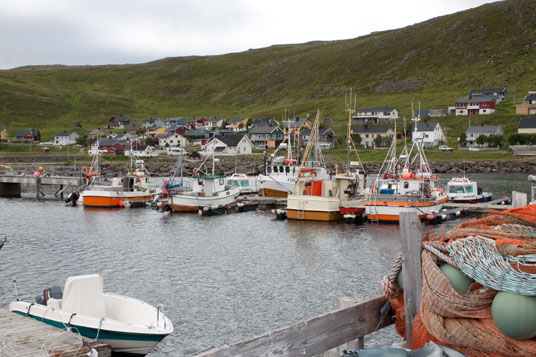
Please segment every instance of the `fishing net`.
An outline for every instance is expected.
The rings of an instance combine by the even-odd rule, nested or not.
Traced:
[[[464,222],[449,231],[436,236],[432,233],[425,236],[423,240],[422,263],[422,302],[419,313],[414,319],[411,345],[412,349],[420,348],[430,341],[450,347],[470,356],[536,356],[536,339],[520,341],[506,336],[496,327],[491,315],[491,304],[498,291],[510,291],[536,297],[536,205],[507,210],[500,213],[494,212],[487,217]],[[396,330],[404,339],[406,334],[405,321],[403,298],[396,284],[396,275],[400,269],[396,263],[392,270],[398,269],[396,274],[392,272],[381,282],[396,314]],[[439,268],[444,262],[458,268],[466,275],[475,281],[464,295],[457,292]]]

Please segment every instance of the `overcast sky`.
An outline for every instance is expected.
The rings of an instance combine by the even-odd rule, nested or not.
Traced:
[[[300,43],[317,40],[338,40],[358,37],[372,32],[403,27],[435,17],[479,6],[492,0],[247,0],[4,0],[0,0],[0,70],[26,65],[64,64],[68,65],[141,63],[168,57],[195,55],[211,55],[243,51],[277,44]]]

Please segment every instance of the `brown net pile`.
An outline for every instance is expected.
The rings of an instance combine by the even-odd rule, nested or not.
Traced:
[[[464,222],[449,231],[436,236],[431,235],[425,236],[422,254],[422,303],[419,313],[414,319],[411,345],[412,349],[420,348],[430,341],[453,348],[469,356],[536,356],[536,339],[524,340],[512,339],[499,331],[492,319],[491,304],[498,291],[487,288],[476,282],[471,285],[467,293],[461,294],[456,291],[438,267],[443,261],[456,266],[444,248],[449,242],[477,235],[484,236],[493,240],[501,254],[515,256],[529,254],[536,254],[536,236],[531,232],[536,232],[536,205],[532,205],[508,210],[500,213],[495,212],[487,217]],[[403,293],[398,293],[395,286],[385,291],[389,295],[392,308],[396,311],[396,330],[404,339],[406,334],[403,300]],[[529,273],[536,273],[535,267],[523,267],[519,269]],[[396,275],[394,281],[391,274],[389,283],[396,285]],[[389,285],[384,281],[382,285]]]

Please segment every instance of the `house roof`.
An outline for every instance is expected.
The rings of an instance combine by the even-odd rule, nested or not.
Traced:
[[[95,135],[100,132],[105,132],[104,130],[100,129],[95,129],[88,133],[88,135]]]
[[[229,123],[234,124],[238,123],[249,120],[246,118],[234,118],[236,119],[231,119],[229,122]]]
[[[503,129],[499,126],[485,126],[481,125],[483,126],[470,126],[466,131],[466,133],[483,134],[487,134],[491,133],[492,134],[496,133],[499,129]]]
[[[524,99],[526,101],[531,101],[536,100],[536,94],[531,94],[527,95]]]
[[[437,122],[417,122],[417,131],[422,131],[420,132],[427,131],[433,131],[438,124]],[[412,130],[415,130],[415,126],[414,125]]]
[[[130,118],[129,118],[125,116],[117,115],[115,115],[111,117],[110,120],[117,120],[119,122],[128,122],[126,121],[130,122]]]
[[[257,126],[253,126],[249,131],[249,134],[270,134],[277,130],[280,130],[280,128],[276,126],[265,126],[255,125]]]
[[[237,146],[240,141],[242,140],[243,136],[243,135],[232,135],[226,134],[228,135],[215,135],[215,137],[214,138],[219,140],[224,143],[228,146]]]
[[[518,124],[518,129],[525,128],[536,128],[536,117],[527,117],[525,118],[521,118]]]
[[[492,93],[507,92],[506,88],[485,88],[481,89],[471,89],[469,93],[471,94],[486,93]]]
[[[387,126],[370,126],[364,127],[366,126],[363,126],[353,129],[353,132],[357,134],[368,133],[379,133],[377,134],[383,133],[387,133],[391,127]]]
[[[286,123],[285,127],[290,128],[299,128],[307,121],[310,123],[309,119],[305,118],[298,118],[294,120],[290,120]]]
[[[213,119],[208,119],[207,121],[212,123],[216,123],[223,120],[223,118],[211,118]]]
[[[18,130],[17,133],[17,137],[24,136],[25,136],[29,133],[30,133],[34,136],[35,136],[39,135],[39,131],[35,129],[30,129],[32,130]]]
[[[64,131],[62,132],[57,133],[56,132],[55,137],[70,136],[72,133],[73,132]]]
[[[201,129],[194,129],[190,130],[185,133],[186,135],[199,136],[203,136],[208,137],[209,133],[208,131]]]
[[[395,107],[373,107],[371,108],[362,108],[358,109],[358,113],[361,112],[361,113],[366,112],[379,112],[392,111],[396,109]]]
[[[492,98],[485,98],[477,97],[475,98],[458,98],[456,101],[456,103],[475,103],[490,102],[496,100]]]
[[[418,116],[430,116],[430,110],[418,110],[417,113]]]
[[[99,147],[114,146],[117,142],[118,144],[118,140],[114,139],[100,138],[98,141]]]

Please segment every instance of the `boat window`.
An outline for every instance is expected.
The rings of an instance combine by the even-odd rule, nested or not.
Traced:
[[[268,166],[267,169],[267,173],[270,174],[272,170],[272,167]]]
[[[285,168],[286,173],[289,173],[290,172],[290,168],[291,167],[287,166]]]
[[[404,188],[407,189],[409,188],[409,182],[405,181],[404,184]]]
[[[469,186],[465,186],[465,189],[467,193],[473,193],[473,188],[470,184]]]
[[[248,187],[248,180],[241,180],[240,183],[241,186],[244,187]]]
[[[449,193],[459,193],[463,194],[464,192],[464,190],[462,186],[451,186],[449,189]]]
[[[198,185],[202,186],[203,184],[203,182],[200,178],[198,181]]]

